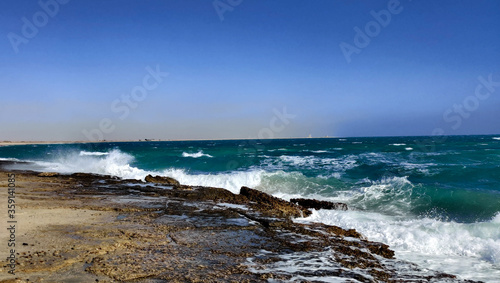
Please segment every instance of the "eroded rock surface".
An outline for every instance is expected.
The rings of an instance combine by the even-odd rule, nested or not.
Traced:
[[[249,201],[257,204],[256,208],[266,215],[274,215],[279,217],[286,218],[302,217],[310,215],[312,213],[308,209],[292,203],[275,197],[260,191],[246,187],[242,187],[240,190],[240,195],[247,197]]]
[[[165,184],[175,186],[177,186],[181,184],[175,179],[170,177],[158,176],[147,175],[145,178],[145,181],[148,182],[159,184]]]

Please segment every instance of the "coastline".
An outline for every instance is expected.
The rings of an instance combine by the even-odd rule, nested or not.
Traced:
[[[0,282],[154,282],[215,282],[260,282],[271,278],[283,282],[296,278],[314,278],[319,276],[352,278],[362,282],[381,281],[415,282],[415,280],[450,280],[447,282],[472,282],[457,279],[452,275],[435,272],[430,274],[414,265],[397,260],[388,245],[370,241],[355,231],[317,223],[299,224],[292,222],[293,218],[307,215],[309,209],[245,187],[236,195],[222,188],[186,186],[177,183],[172,179],[151,177],[147,183],[136,180],[123,180],[116,177],[78,173],[67,175],[26,171],[12,171],[4,168],[14,162],[0,161],[0,199],[6,200],[8,174],[15,174],[18,229],[16,233],[16,276],[9,275],[5,264],[0,267]],[[330,267],[300,269],[300,262],[319,255],[328,255]],[[299,265],[286,272],[278,267],[288,262],[290,257],[298,261]],[[0,249],[0,256],[5,259],[8,255],[6,247]],[[7,235],[2,234],[1,241],[5,243]]]
[[[391,138],[414,137],[416,138],[429,137],[433,138],[435,136],[372,136],[368,137],[362,136],[349,137],[339,136],[306,137],[288,137],[266,138],[261,139],[259,138],[232,138],[210,139],[146,139],[124,140],[107,140],[91,141],[85,140],[63,141],[0,141],[0,146],[23,145],[38,144],[76,144],[99,143],[110,143],[133,142],[165,142],[188,141],[233,141],[270,140],[280,140],[303,139],[307,140],[310,139],[348,139],[371,138]],[[443,137],[476,136],[494,137],[500,135],[500,134],[482,134],[478,135],[447,135]]]
[[[106,143],[113,142],[111,143],[120,142],[140,142],[136,140],[135,141],[131,140],[118,140],[116,141],[11,141],[4,141],[0,142],[0,146],[4,146],[23,145],[42,145],[47,144],[45,145],[58,144],[76,144],[97,143]]]
[[[283,137],[281,138],[267,138],[263,139],[255,138],[236,138],[214,139],[159,139],[137,140],[111,140],[89,141],[0,141],[0,146],[23,145],[27,145],[53,144],[76,144],[99,143],[111,143],[134,142],[164,142],[187,141],[234,141],[265,140],[278,140],[301,139],[321,139],[338,138],[336,137],[315,137],[311,138],[307,137]]]

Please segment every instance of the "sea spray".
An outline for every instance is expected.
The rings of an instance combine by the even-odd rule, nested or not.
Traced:
[[[438,270],[454,274],[460,274],[465,278],[470,278],[492,282],[500,277],[500,231],[497,215],[493,220],[476,223],[467,223],[445,222],[428,218],[415,219],[399,216],[390,216],[375,212],[351,211],[314,210],[310,217],[294,220],[300,223],[309,222],[319,222],[356,230],[371,240],[386,243],[395,250],[397,258],[410,261],[434,270]]]
[[[182,157],[189,157],[194,158],[207,157],[211,158],[214,157],[208,154],[203,153],[203,150],[202,152],[201,150],[196,153],[190,153],[184,152],[182,153]]]

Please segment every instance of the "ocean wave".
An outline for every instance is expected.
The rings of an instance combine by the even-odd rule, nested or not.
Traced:
[[[405,161],[400,163],[401,166],[408,170],[414,170],[418,172],[422,173],[428,176],[432,175],[431,171],[428,169],[431,167],[438,167],[437,164],[433,163],[415,163],[405,162]]]
[[[385,243],[396,251],[396,257],[416,263],[427,268],[455,274],[464,278],[494,282],[500,277],[500,230],[498,226],[500,214],[490,221],[475,223],[467,223],[445,222],[427,218],[417,219],[412,219],[390,216],[372,212],[354,211],[314,210],[312,215],[306,218],[296,219],[297,222],[320,222],[331,225],[335,225],[350,229],[353,228],[371,240]]]
[[[82,156],[102,156],[110,154],[107,152],[94,152],[80,151],[79,155]]]
[[[360,162],[362,162],[369,165],[373,165],[378,163],[393,164],[395,161],[395,157],[392,155],[388,153],[382,153],[371,152],[367,153],[363,153],[358,155],[357,157],[363,161]]]
[[[497,213],[491,220],[491,222],[496,224],[500,224],[500,213]]]
[[[234,193],[239,193],[241,186],[257,187],[260,184],[263,177],[274,174],[262,170],[254,169],[246,171],[237,171],[225,173],[211,174],[190,174],[187,170],[171,168],[164,170],[144,170],[133,166],[135,159],[133,156],[118,149],[113,149],[106,154],[94,155],[81,155],[77,152],[66,152],[49,160],[41,161],[36,161],[36,168],[30,168],[37,171],[46,171],[64,173],[62,174],[79,172],[115,176],[125,179],[129,179],[144,180],[148,174],[166,176],[174,178],[183,183],[181,184],[217,187],[228,189]]]
[[[398,177],[386,178],[376,181],[370,181],[367,185],[359,187],[349,191],[350,199],[346,200],[350,205],[363,210],[382,212],[391,215],[404,215],[409,214],[414,207],[416,199],[412,196],[414,193],[413,188],[416,186],[410,182],[407,176],[403,177]]]
[[[283,155],[278,158],[283,163],[277,168],[283,169],[285,165],[292,166],[299,170],[306,168],[313,169],[321,169],[322,171],[327,170],[327,171],[344,172],[358,166],[357,161],[357,157],[353,155],[344,156],[340,158],[321,158],[313,155],[307,156],[293,156]]]
[[[17,161],[15,162],[22,161],[16,158],[1,158],[0,156],[0,161]]]
[[[196,153],[190,153],[184,152],[182,153],[182,157],[189,157],[194,158],[207,157],[211,158],[214,156],[207,154],[203,153],[203,150],[202,152],[201,150]]]
[[[226,189],[238,195],[242,186],[252,187],[254,188],[259,186],[263,178],[271,173],[269,173],[263,170],[237,171],[215,174],[191,174],[185,170],[172,168],[156,173],[160,175],[171,177],[186,185],[196,186],[196,185],[200,186],[217,187]]]
[[[126,179],[143,179],[147,175],[147,171],[131,166],[134,160],[134,157],[117,149],[113,149],[106,153],[92,154],[82,154],[74,152],[67,152],[59,155],[49,160],[43,161],[36,161],[35,164],[45,171],[50,171],[62,173],[72,173],[79,172],[117,176]]]
[[[279,157],[279,159],[289,164],[297,166],[311,166],[315,163],[316,157],[314,156],[293,156],[283,155]]]

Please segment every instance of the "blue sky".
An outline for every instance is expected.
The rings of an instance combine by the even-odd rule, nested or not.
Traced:
[[[446,134],[500,134],[500,1],[363,1],[347,0],[339,1],[199,0],[99,1],[61,0],[19,1],[0,1],[0,83],[1,89],[0,122],[0,140],[59,140],[114,139],[254,138],[258,137],[347,136],[428,135],[434,132]],[[341,44],[357,51],[346,56]],[[151,77],[151,69],[162,74],[158,81]],[[278,114],[286,111],[287,119],[277,119]],[[149,89],[143,94],[145,79]]]

